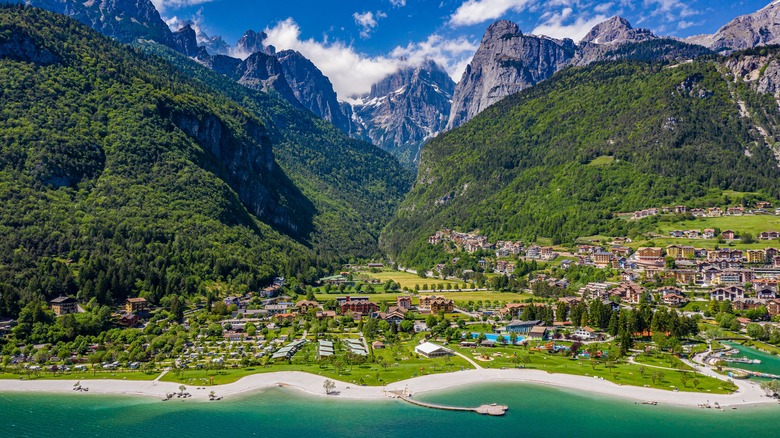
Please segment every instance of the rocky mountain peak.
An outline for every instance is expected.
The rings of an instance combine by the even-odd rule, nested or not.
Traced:
[[[274,54],[281,66],[285,77],[296,99],[306,108],[319,117],[329,121],[344,132],[349,132],[349,119],[342,111],[331,82],[311,61],[295,50],[285,50]],[[273,50],[266,50],[267,56],[273,56]]]
[[[506,96],[530,87],[547,78],[568,64],[575,55],[577,48],[571,39],[557,40],[550,38],[531,35],[523,35],[517,24],[504,20],[500,20],[491,25],[484,34],[481,44],[463,75],[455,90],[447,129],[458,127],[492,104]]]
[[[658,38],[652,32],[646,29],[634,29],[626,18],[615,16],[595,26],[581,41],[585,43],[602,44],[618,44],[630,42],[640,42]]]
[[[226,41],[220,36],[216,36],[210,37],[204,33],[201,33],[198,37],[198,41],[201,46],[205,47],[208,52],[212,54],[226,54],[230,52],[230,48]]]
[[[516,23],[506,20],[498,20],[488,27],[483,36],[482,42],[483,44],[499,38],[509,38],[517,36],[523,36],[523,35],[519,27]]]
[[[780,44],[780,1],[774,1],[763,8],[751,14],[744,15],[736,18],[722,27],[712,35],[700,35],[688,38],[688,42],[702,45],[718,52],[728,52],[747,49],[758,46]]]
[[[409,65],[400,69],[372,86],[371,92],[361,98],[361,104],[354,106],[352,119],[362,126],[352,131],[362,133],[366,139],[397,156],[403,162],[409,164],[418,161],[422,145],[428,140],[444,130],[447,122],[455,84],[443,67],[431,60],[427,60],[417,65]]]
[[[172,33],[167,25],[162,19],[151,0],[92,0],[88,1],[74,0],[26,0],[21,3],[69,16],[103,34],[113,38],[122,43],[130,43],[140,38],[154,41],[177,50],[179,49],[173,39]],[[20,0],[0,0],[0,3],[20,3]]]
[[[265,51],[263,41],[267,38],[267,34],[264,32],[256,32],[248,29],[238,41],[235,48],[237,53],[251,54]]]
[[[173,33],[173,38],[180,52],[189,57],[193,57],[197,55],[199,51],[196,33],[190,24],[187,24],[177,31]]]

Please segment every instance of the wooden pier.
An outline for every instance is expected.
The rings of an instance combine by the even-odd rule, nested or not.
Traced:
[[[460,407],[448,406],[424,402],[418,401],[411,398],[411,394],[407,394],[406,391],[388,391],[388,396],[394,398],[398,398],[411,404],[427,408],[450,411],[465,411],[475,412],[481,415],[498,416],[503,416],[508,409],[508,406],[495,404],[482,405],[478,407]]]

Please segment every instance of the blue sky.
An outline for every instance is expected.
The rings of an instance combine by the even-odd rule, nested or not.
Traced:
[[[405,63],[413,63],[425,58],[432,58],[444,65],[456,81],[471,58],[487,26],[497,19],[509,19],[519,24],[524,33],[542,34],[558,38],[568,37],[577,41],[594,25],[614,15],[624,16],[636,27],[649,28],[658,35],[687,36],[713,32],[736,16],[753,12],[767,5],[770,0],[615,0],[601,1],[579,0],[280,0],[267,1],[246,0],[152,0],[174,30],[185,20],[193,21],[198,30],[211,36],[220,35],[232,46],[247,28],[269,32],[269,42],[281,49],[296,49],[311,59],[330,78],[341,98],[367,92],[370,85]]]

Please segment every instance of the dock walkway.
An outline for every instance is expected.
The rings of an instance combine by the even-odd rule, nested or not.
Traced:
[[[499,416],[503,416],[508,409],[508,406],[495,404],[482,405],[478,407],[462,407],[448,406],[424,402],[412,399],[410,394],[406,394],[405,391],[388,391],[388,395],[394,398],[398,398],[411,404],[427,408],[434,409],[452,411],[466,411],[475,412],[482,415]]]

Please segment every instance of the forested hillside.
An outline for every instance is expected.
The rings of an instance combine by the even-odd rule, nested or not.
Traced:
[[[332,125],[309,112],[295,107],[276,94],[257,92],[217,73],[174,51],[155,43],[145,43],[138,46],[144,51],[165,58],[184,74],[211,90],[229,97],[264,122],[268,128],[277,161],[294,183],[311,200],[316,211],[313,220],[315,227],[311,238],[314,248],[323,253],[340,255],[378,256],[377,240],[383,226],[389,221],[414,179],[411,171],[403,167],[388,153],[366,142],[355,140]]]
[[[426,146],[415,185],[383,236],[383,246],[403,265],[427,264],[426,237],[445,226],[464,231],[478,230],[494,239],[505,238],[533,240],[544,236],[558,242],[601,233],[625,233],[638,224],[617,218],[614,213],[677,203],[700,206],[714,204],[724,190],[759,192],[774,198],[780,194],[780,173],[774,153],[754,128],[752,119],[740,116],[738,100],[763,105],[773,99],[758,98],[752,90],[732,83],[719,59],[674,65],[622,61],[569,69],[535,87],[504,99],[464,126],[435,139]],[[769,111],[777,113],[776,103]]]
[[[404,189],[405,179],[381,179],[399,165],[386,154],[357,142],[347,171],[332,176],[323,165],[309,167],[327,181],[345,181],[329,188],[341,194],[327,202],[309,199],[310,187],[292,180],[295,157],[303,161],[309,152],[278,144],[281,130],[296,125],[306,146],[348,144],[316,130],[307,131],[311,120],[289,113],[286,127],[272,126],[271,117],[261,120],[227,97],[187,77],[160,58],[127,48],[68,18],[32,8],[4,6],[0,8],[0,186],[0,314],[15,315],[29,300],[67,294],[77,296],[81,302],[114,303],[139,294],[156,303],[166,294],[196,294],[217,282],[237,292],[264,287],[276,274],[310,280],[332,269],[327,262],[376,253],[377,233]],[[356,225],[356,243],[348,239],[352,223],[329,223],[359,208],[376,222]],[[355,194],[354,185],[372,181],[371,195]],[[397,182],[395,201],[381,191]],[[335,235],[344,236],[344,242],[328,246],[325,241]],[[276,101],[257,99],[272,113]],[[366,176],[373,166],[384,166],[385,171]],[[330,163],[335,172],[347,167]],[[302,183],[301,169],[295,179]],[[377,209],[363,208],[371,202]]]

